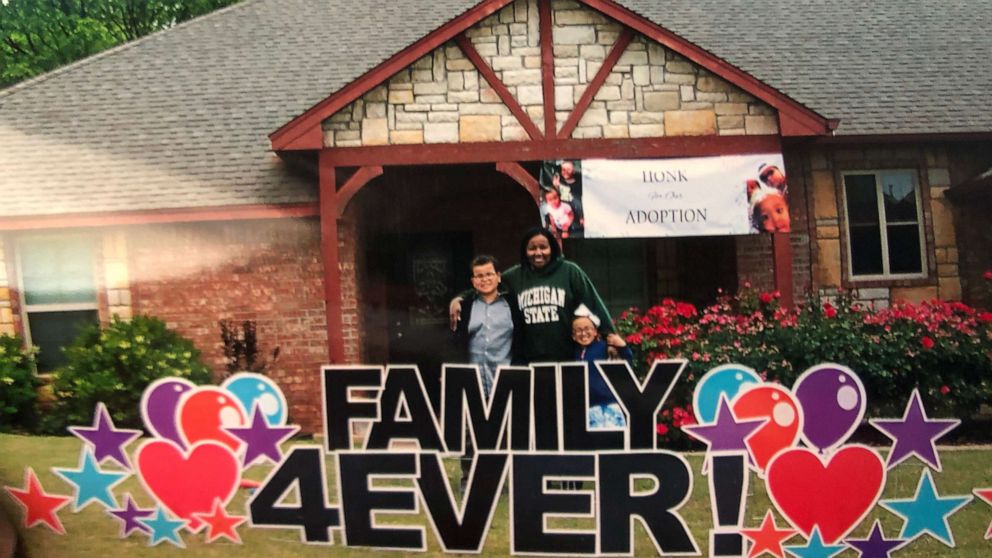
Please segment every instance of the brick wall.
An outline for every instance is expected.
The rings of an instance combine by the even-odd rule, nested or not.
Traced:
[[[770,236],[765,234],[756,235],[740,236],[735,237],[737,256],[738,279],[739,287],[749,284],[754,288],[764,291],[774,290],[774,270],[773,265],[774,261]]]
[[[260,351],[268,355],[277,345],[281,350],[280,358],[268,373],[285,392],[291,408],[291,420],[302,425],[305,431],[319,430],[321,413],[319,371],[327,356],[323,276],[317,220],[285,220],[185,224],[130,228],[127,232],[133,313],[156,315],[183,335],[190,338],[203,353],[203,358],[218,374],[225,369],[218,320],[256,320]]]
[[[361,333],[363,329],[363,316],[361,311],[363,296],[361,274],[364,267],[361,255],[361,245],[359,225],[353,218],[338,220],[339,265],[342,294],[342,322],[343,330],[341,334],[344,340],[345,359],[347,363],[356,364],[363,360],[363,343]]]

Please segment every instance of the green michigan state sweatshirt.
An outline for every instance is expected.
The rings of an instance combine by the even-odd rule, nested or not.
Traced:
[[[600,331],[602,335],[615,332],[615,327],[607,309],[588,276],[577,264],[560,257],[538,271],[527,266],[516,265],[502,273],[502,284],[517,301],[523,329],[523,361],[528,363],[539,362],[565,362],[574,360],[574,343],[571,337],[571,324],[577,307],[583,303],[601,319]]]

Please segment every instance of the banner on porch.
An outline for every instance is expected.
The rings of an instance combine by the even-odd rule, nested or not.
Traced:
[[[566,237],[600,238],[739,235],[763,232],[791,232],[787,198],[788,190],[782,155],[777,153],[670,159],[615,160],[597,159],[579,161],[567,160],[545,162],[540,179],[542,187],[541,214],[546,226]]]

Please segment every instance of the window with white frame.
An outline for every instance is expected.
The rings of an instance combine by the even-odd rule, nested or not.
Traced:
[[[881,171],[863,171],[844,173],[844,196],[847,221],[848,260],[851,278],[856,279],[921,277],[925,275],[925,261],[920,194],[914,170],[885,170]]]
[[[39,347],[38,369],[43,372],[52,371],[65,362],[61,349],[74,340],[82,326],[98,323],[98,306],[94,264],[94,249],[92,239],[87,237],[29,237],[17,241],[17,265],[26,336],[29,343]]]

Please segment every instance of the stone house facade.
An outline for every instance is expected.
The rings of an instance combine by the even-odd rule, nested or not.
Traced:
[[[963,248],[959,208],[948,201],[948,190],[992,165],[992,122],[972,120],[968,131],[934,120],[890,135],[891,121],[872,121],[876,106],[851,116],[783,77],[773,87],[743,60],[727,61],[734,48],[699,25],[700,12],[688,9],[661,14],[650,3],[597,0],[494,0],[440,3],[450,14],[424,14],[416,1],[397,2],[406,28],[392,34],[355,16],[303,0],[291,16],[273,0],[258,0],[233,7],[0,94],[0,161],[13,171],[0,184],[8,203],[0,215],[0,332],[45,342],[49,361],[57,364],[58,318],[107,321],[145,313],[158,316],[197,344],[213,367],[224,367],[217,320],[256,320],[263,351],[279,346],[282,356],[270,372],[289,397],[294,420],[311,431],[320,429],[319,366],[328,362],[418,362],[433,367],[446,356],[443,348],[432,349],[444,328],[443,301],[468,283],[463,269],[472,253],[487,252],[510,264],[517,258],[518,231],[537,223],[538,170],[541,160],[597,158],[634,159],[781,152],[789,179],[792,232],[767,235],[565,242],[565,251],[590,271],[613,309],[671,296],[703,302],[742,285],[789,292],[793,300],[850,289],[861,299],[879,306],[938,298],[979,303],[969,286],[990,256]],[[107,66],[118,73],[190,46],[217,77],[219,97],[184,68],[169,66],[171,81],[149,74],[135,93],[134,110],[114,111],[115,85],[99,83]],[[274,48],[288,24],[302,37],[317,36],[332,24],[352,26],[351,32],[312,58],[291,45]],[[91,266],[84,281],[53,286],[88,297],[44,305],[31,298],[37,273],[71,275]],[[76,130],[51,121],[47,107],[86,115]],[[229,67],[221,53],[253,37],[239,63],[263,66]],[[107,137],[108,123],[123,111],[131,137]],[[81,79],[89,98],[54,99]],[[107,156],[102,168],[93,169],[85,145]],[[169,86],[177,106],[155,112]],[[138,201],[126,193],[145,183],[155,187]],[[913,120],[894,109],[886,114],[896,122]],[[345,43],[365,40],[363,50],[349,52]],[[69,153],[58,165],[53,145]],[[782,47],[781,64],[789,68],[789,49]],[[140,154],[125,149],[144,140]]]

